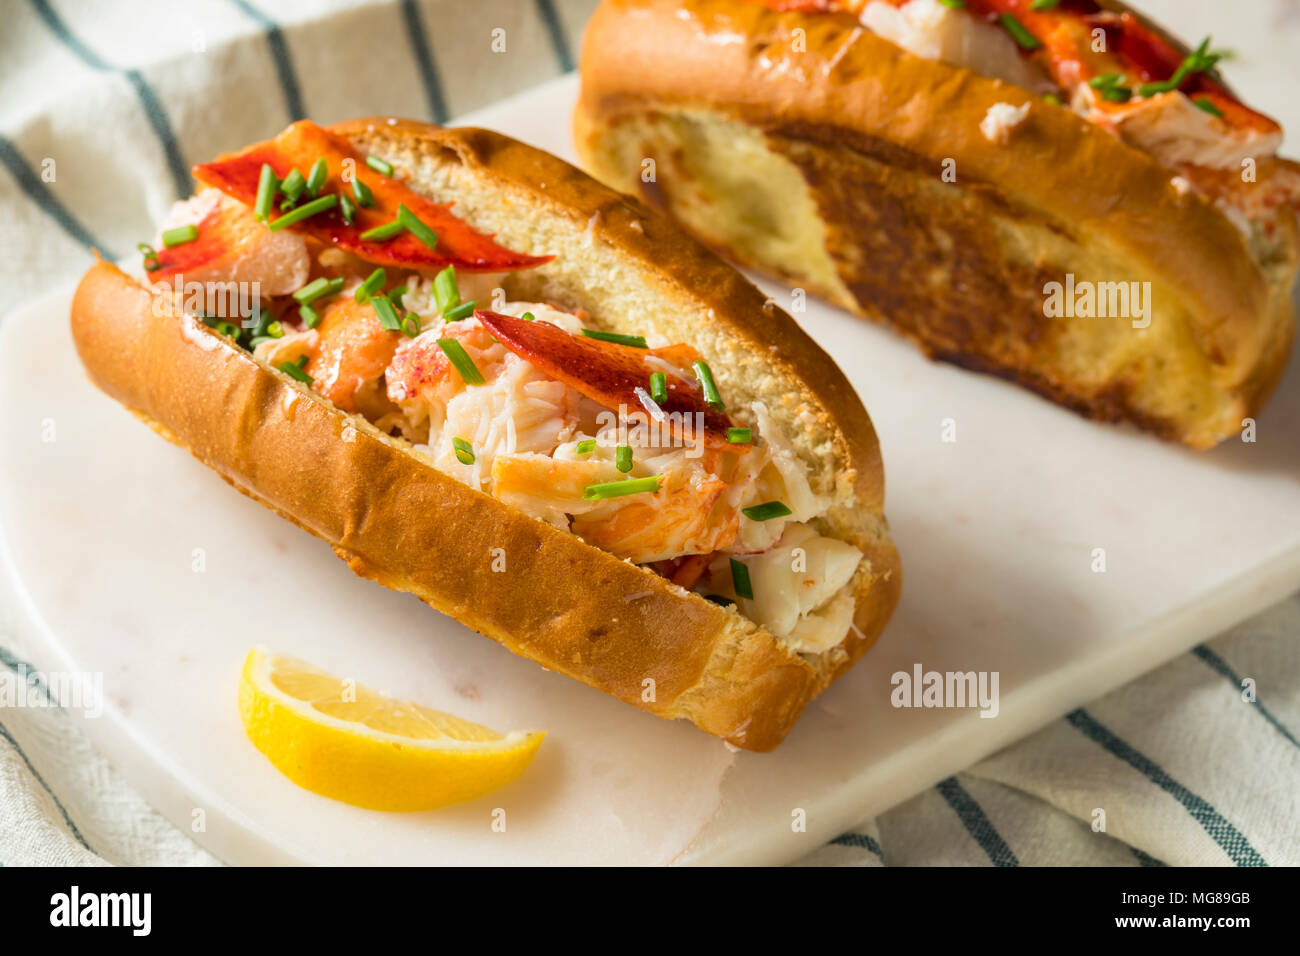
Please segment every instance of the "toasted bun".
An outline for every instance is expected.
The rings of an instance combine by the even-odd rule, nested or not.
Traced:
[[[333,130],[410,172],[410,187],[440,202],[456,200],[456,213],[517,251],[558,254],[553,263],[506,280],[510,294],[535,295],[589,310],[591,324],[616,331],[655,330],[699,348],[734,405],[761,399],[786,427],[817,489],[835,497],[823,531],[853,543],[868,557],[858,574],[856,628],[840,647],[817,656],[800,656],[744,617],[535,519],[436,470],[404,441],[383,434],[248,354],[107,263],[94,265],[78,286],[70,315],[76,346],[93,381],[167,438],[189,450],[241,491],[323,540],[360,575],[406,591],[520,654],[660,717],[685,719],[743,749],[770,750],[788,733],[807,703],[854,663],[881,633],[897,601],[902,572],[882,514],[883,476],[876,435],[860,401],[839,369],[792,321],[728,266],[647,210],[549,155],[492,132],[376,119],[345,124]],[[492,571],[494,549],[506,554],[506,573]],[[654,701],[643,701],[646,678],[654,679]]]
[[[1222,211],[1197,193],[1177,189],[1171,170],[1080,117],[1015,86],[907,52],[865,30],[851,14],[804,15],[733,0],[605,0],[589,23],[583,47],[581,99],[575,119],[577,148],[589,170],[616,188],[638,192],[727,256],[817,293],[861,315],[888,322],[936,357],[1006,377],[1096,419],[1126,420],[1199,449],[1215,445],[1261,407],[1285,367],[1295,326],[1289,295],[1300,255],[1295,216],[1282,213],[1274,236],[1253,248]],[[1082,283],[1150,282],[1150,325],[1136,330],[1128,318],[1046,318],[1044,288],[1071,273]],[[979,129],[991,105],[1029,106],[1005,143],[992,142]],[[657,163],[654,182],[640,175],[647,158]],[[957,181],[942,180],[946,162]]]

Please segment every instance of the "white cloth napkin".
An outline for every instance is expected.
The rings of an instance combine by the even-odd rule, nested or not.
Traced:
[[[376,113],[446,120],[573,68],[582,26],[596,0],[201,0],[180,4],[149,0],[13,0],[0,40],[0,317],[27,299],[74,280],[89,263],[92,246],[115,259],[149,236],[174,199],[189,193],[189,165],[238,145],[267,137],[300,115],[327,122]],[[888,865],[1300,864],[1300,598],[1294,598],[833,841],[803,861],[809,864]],[[79,720],[37,686],[24,696],[27,706],[0,706],[0,864],[209,864],[218,862],[148,806],[88,743]],[[26,681],[33,671],[10,605],[0,603],[0,679]],[[1300,25],[1300,3],[1272,0],[1277,10],[1273,44]],[[1242,699],[1246,679],[1254,681],[1254,700]],[[1167,13],[1173,0],[1143,4]]]

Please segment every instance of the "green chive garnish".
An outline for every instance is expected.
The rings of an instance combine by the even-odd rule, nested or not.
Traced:
[[[391,290],[387,293],[390,300],[400,309],[404,308],[402,298],[408,291],[408,287],[404,284]]]
[[[306,189],[310,196],[316,197],[326,181],[329,171],[327,162],[322,156],[314,163],[306,181]]]
[[[1033,0],[1029,7],[1033,11],[1041,11],[1053,9],[1059,4],[1060,0]]]
[[[459,305],[461,301],[454,266],[450,265],[438,272],[434,279],[434,297],[440,312],[444,312]]]
[[[405,204],[399,204],[398,211],[398,221],[422,243],[431,249],[436,248],[437,238],[436,233],[419,219]]]
[[[595,450],[597,443],[595,439],[588,439],[578,442],[575,449],[576,453],[582,455],[589,454]]]
[[[401,222],[396,219],[390,222],[361,233],[360,239],[364,241],[387,241],[401,233],[404,228]]]
[[[370,297],[369,303],[375,310],[382,328],[388,331],[397,331],[401,329],[401,321],[392,302],[384,294]]]
[[[739,597],[752,600],[754,595],[747,565],[735,558],[730,558],[730,564],[733,580],[733,589]]]
[[[338,202],[338,196],[334,194],[329,194],[313,200],[281,216],[267,225],[271,231],[278,231],[334,207]]]
[[[1208,113],[1218,118],[1223,118],[1223,112],[1212,103],[1209,99],[1203,97],[1194,100],[1194,104],[1199,108]]]
[[[221,335],[237,339],[239,335],[240,331],[239,327],[229,322],[223,321],[219,321],[214,327],[217,332]]]
[[[304,324],[307,329],[313,329],[319,324],[321,317],[319,313],[309,304],[304,304],[299,307],[298,313]]]
[[[656,372],[651,374],[650,379],[650,394],[652,399],[657,403],[662,403],[667,401],[668,395],[666,383],[666,374],[661,372]]]
[[[320,298],[336,294],[340,291],[344,283],[342,276],[331,279],[319,277],[297,291],[291,296],[302,305],[308,305]]]
[[[662,475],[658,475],[650,477],[595,484],[586,486],[583,493],[583,500],[599,500],[641,493],[653,493],[658,492]]]
[[[964,0],[939,0],[940,4],[951,9],[958,10],[965,8]]]
[[[792,510],[781,501],[773,501],[741,509],[743,515],[751,520],[759,522],[767,521],[775,518],[788,516],[792,514]]]
[[[283,327],[279,321],[273,321],[268,323],[264,331],[264,336],[274,339],[281,338],[284,334]]]
[[[367,208],[373,205],[373,194],[369,188],[354,174],[351,185],[353,193],[357,203],[360,207]]]
[[[143,256],[143,266],[145,270],[150,272],[158,270],[161,266],[156,250],[148,244],[143,242],[137,244],[137,248]]]
[[[998,16],[999,22],[1012,36],[1015,41],[1023,50],[1030,51],[1038,49],[1042,44],[1024,26],[1013,14],[1003,13]]]
[[[349,225],[353,224],[356,210],[356,206],[352,199],[345,195],[340,195],[340,209],[342,217],[345,223]]]
[[[446,322],[453,322],[462,320],[472,315],[476,307],[476,300],[470,300],[444,312],[443,317]]]
[[[363,302],[381,288],[386,281],[386,270],[382,267],[377,267],[358,288],[354,294],[355,301],[359,303]]]
[[[1123,87],[1115,86],[1106,88],[1102,92],[1102,98],[1109,102],[1126,102],[1132,98],[1132,91]]]
[[[752,432],[750,428],[744,427],[732,427],[728,429],[727,437],[728,443],[739,444],[748,443],[752,441]]]
[[[453,437],[452,442],[456,457],[459,462],[465,465],[472,465],[475,461],[475,457],[472,446],[467,440],[459,437]]]
[[[529,311],[525,311],[520,317],[521,320],[530,322],[535,321],[535,316],[533,312]]]
[[[282,362],[277,365],[278,369],[298,381],[310,386],[313,382],[312,376],[305,372],[302,367],[307,357],[304,355],[296,362]]]
[[[594,339],[642,349],[648,348],[645,338],[639,335],[629,335],[585,328],[581,330],[583,336]]]
[[[308,183],[297,169],[293,168],[280,185],[280,191],[292,202],[296,202],[306,187]]]
[[[1145,84],[1138,88],[1138,94],[1143,97],[1175,91],[1190,74],[1200,72],[1211,72],[1223,54],[1209,54],[1208,49],[1210,38],[1206,37],[1197,49],[1186,57],[1169,80],[1161,82]]]
[[[1088,85],[1095,89],[1101,89],[1123,83],[1125,79],[1124,74],[1116,72],[1099,74],[1088,81]]]
[[[375,156],[368,156],[365,163],[372,169],[387,177],[393,175],[393,166],[385,160]]]
[[[419,335],[422,329],[421,323],[418,315],[413,313],[409,313],[402,318],[401,326],[403,334],[409,338],[413,338]]]
[[[254,207],[255,218],[261,221],[265,221],[270,213],[274,200],[276,192],[279,187],[279,181],[272,167],[265,163],[261,166],[257,196]]]
[[[703,391],[706,404],[718,411],[725,411],[725,405],[722,401],[709,366],[704,361],[697,361],[692,365]]]
[[[164,247],[169,248],[194,241],[199,235],[198,225],[190,224],[164,231],[161,236]]]
[[[1057,106],[1062,106],[1063,104],[1062,100],[1055,94],[1051,93],[1047,93],[1042,96],[1044,101]]]
[[[481,385],[485,383],[484,378],[464,349],[461,343],[451,338],[437,339],[437,343],[467,385]]]
[[[616,449],[616,467],[620,472],[627,473],[631,471],[633,467],[633,449],[627,445],[619,445]]]

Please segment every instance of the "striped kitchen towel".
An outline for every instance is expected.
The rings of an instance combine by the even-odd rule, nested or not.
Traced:
[[[581,27],[597,0],[198,0],[182,4],[148,0],[12,0],[0,41],[0,317],[30,297],[71,282],[88,266],[92,246],[117,259],[152,232],[174,200],[190,192],[189,165],[237,144],[263,139],[301,115],[325,122],[378,113],[446,120],[573,68]],[[1294,598],[844,835],[802,861],[812,865],[1255,865],[1300,864],[1300,652],[1300,598]],[[52,706],[0,708],[0,864],[208,864],[217,862],[146,804],[89,745],[79,724],[39,682],[30,694]],[[7,590],[0,593],[0,670],[27,679],[23,638]],[[507,56],[490,53],[492,39],[504,42]]]

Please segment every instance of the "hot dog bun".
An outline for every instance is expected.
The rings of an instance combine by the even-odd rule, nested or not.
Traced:
[[[595,327],[628,332],[652,328],[693,345],[711,362],[719,385],[738,400],[764,399],[787,428],[816,488],[835,495],[824,532],[855,544],[867,557],[856,579],[856,628],[840,647],[816,656],[800,656],[741,615],[525,514],[436,470],[406,443],[376,430],[230,342],[106,262],[92,267],[76,292],[70,316],[77,349],[93,381],[167,438],[192,452],[236,488],[332,546],[357,574],[409,593],[519,654],[663,718],[683,718],[743,749],[770,750],[788,733],[806,704],[852,665],[880,634],[898,599],[901,568],[883,516],[883,475],[877,439],[860,401],[839,369],[795,324],[735,271],[633,200],[626,199],[556,158],[493,132],[373,119],[333,127],[361,150],[379,154],[411,172],[410,187],[440,202],[455,201],[456,214],[517,250],[558,254],[549,265],[513,276],[529,293],[586,309]],[[506,572],[492,571],[494,549],[505,550]]]
[[[909,53],[868,31],[850,14],[805,15],[732,0],[605,0],[589,23],[582,56],[582,92],[575,120],[577,151],[598,178],[666,210],[696,236],[730,257],[904,332],[931,356],[1010,379],[1094,419],[1129,422],[1200,449],[1236,433],[1262,406],[1285,368],[1295,328],[1290,293],[1300,256],[1295,215],[1281,216],[1271,240],[1253,250],[1237,227],[1212,201],[1180,187],[1170,169],[1078,115],[1017,86]],[[1085,283],[1151,282],[1150,326],[1134,329],[1127,318],[1046,318],[1044,287],[1068,274]],[[980,126],[995,103],[1028,109],[1004,143],[989,139]],[[646,158],[656,161],[654,182],[642,176]],[[945,162],[954,163],[955,182],[943,181]]]

